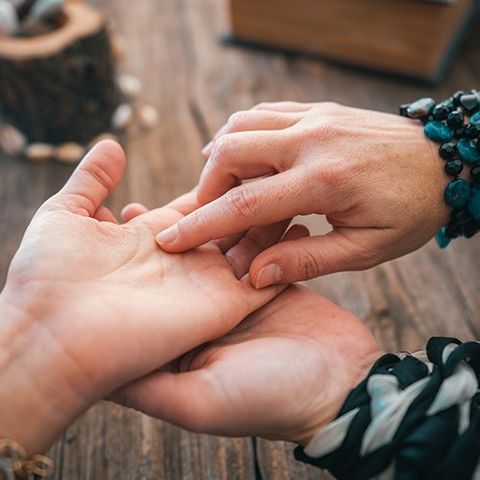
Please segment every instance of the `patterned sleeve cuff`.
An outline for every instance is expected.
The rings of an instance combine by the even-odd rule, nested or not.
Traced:
[[[298,460],[328,470],[339,479],[353,479],[358,480],[375,478],[384,479],[402,478],[417,479],[463,479],[480,478],[480,467],[478,463],[480,452],[480,396],[479,389],[480,367],[480,344],[476,342],[461,343],[458,339],[436,337],[427,342],[426,356],[419,354],[402,356],[387,354],[380,358],[372,368],[366,379],[350,393],[335,421],[318,431],[305,448],[298,447],[295,451],[295,456]]]

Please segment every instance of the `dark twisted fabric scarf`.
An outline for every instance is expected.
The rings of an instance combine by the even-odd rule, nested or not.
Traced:
[[[298,447],[295,451],[295,458],[306,463],[329,470],[336,478],[361,480],[373,478],[407,480],[421,479],[450,480],[471,479],[475,473],[480,476],[480,470],[476,472],[480,454],[480,394],[477,387],[480,377],[480,344],[476,342],[462,343],[456,338],[431,338],[426,349],[428,362],[407,354],[402,360],[398,355],[387,354],[380,358],[372,368],[368,376],[350,393],[337,417],[337,421],[357,410],[339,447],[332,451],[313,457],[306,454],[304,448]],[[370,451],[362,453],[362,443],[372,422],[372,382],[373,375],[391,376],[388,380],[397,382],[399,393],[421,381],[419,392],[409,405],[393,435],[387,442]],[[449,377],[450,392],[455,391],[457,381],[459,391],[462,387],[457,366],[462,365],[465,374],[465,364],[469,365],[470,379],[476,380],[476,385],[470,385],[470,390],[474,393],[460,405],[439,397],[449,397],[440,388]],[[430,410],[435,401],[436,413],[432,414]],[[468,413],[461,419],[461,408]],[[465,388],[465,375],[462,382]],[[447,406],[443,409],[437,405]]]

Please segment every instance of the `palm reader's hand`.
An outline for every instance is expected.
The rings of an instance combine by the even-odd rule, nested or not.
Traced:
[[[433,143],[426,138],[421,127],[416,122],[394,115],[351,108],[329,103],[309,104],[284,102],[260,105],[252,110],[234,114],[204,151],[207,163],[199,184],[198,199],[203,206],[160,235],[157,239],[164,250],[171,252],[182,252],[216,238],[305,214],[324,214],[333,228],[327,235],[300,239],[275,245],[262,253],[253,261],[250,271],[252,282],[258,289],[272,284],[289,283],[339,271],[365,269],[415,250],[431,239],[448,218],[448,210],[443,199],[443,192],[448,181]],[[241,184],[246,179],[256,180]]]

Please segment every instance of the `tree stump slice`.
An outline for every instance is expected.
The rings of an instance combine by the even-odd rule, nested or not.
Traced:
[[[58,29],[48,34],[30,38],[0,38],[0,113],[2,121],[10,123],[24,133],[30,142],[42,142],[56,145],[67,142],[87,143],[100,134],[110,130],[112,114],[121,101],[121,95],[116,84],[115,68],[106,21],[102,14],[84,3],[68,2],[65,6],[65,23]]]

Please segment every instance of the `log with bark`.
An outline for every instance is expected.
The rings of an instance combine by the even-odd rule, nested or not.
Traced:
[[[101,133],[111,130],[111,117],[121,101],[121,96],[116,83],[115,68],[106,21],[102,14],[85,3],[70,1],[64,5],[64,21],[58,28],[46,34],[30,37],[0,37],[0,121],[13,125],[26,135],[28,141],[55,144],[70,142],[85,144]]]

